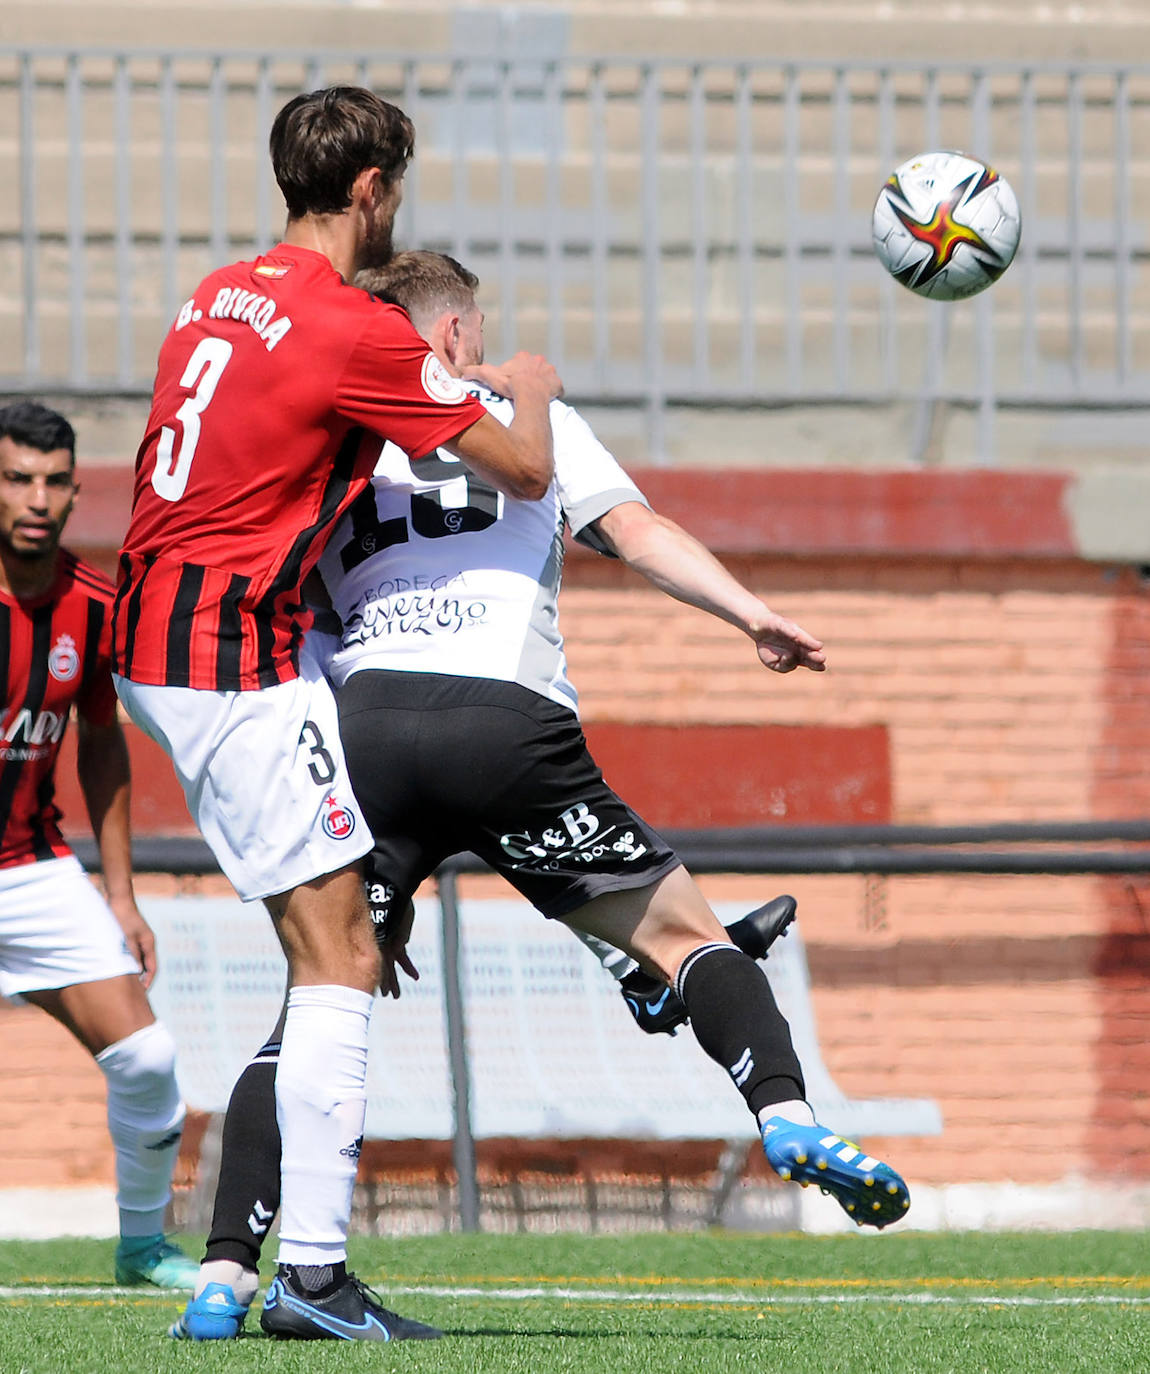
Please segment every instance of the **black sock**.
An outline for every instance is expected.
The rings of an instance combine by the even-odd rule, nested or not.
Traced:
[[[695,1036],[706,1053],[727,1070],[754,1114],[775,1102],[806,1098],[802,1072],[792,1044],[789,1026],[779,1010],[765,974],[748,955],[726,944],[713,944],[695,951],[685,960],[676,980],[676,989],[687,1010]]]
[[[257,1270],[263,1241],[280,1205],[280,1163],[281,1143],[275,1105],[275,1074],[279,1048],[278,1037],[268,1042],[242,1073],[233,1090],[224,1123],[219,1177],[213,1211],[212,1227],[206,1247],[205,1260],[231,1260]]]
[[[329,1296],[344,1284],[347,1278],[346,1261],[341,1261],[333,1264],[321,1265],[299,1265],[281,1264],[278,1269],[298,1292],[305,1293],[311,1298],[322,1299]]]

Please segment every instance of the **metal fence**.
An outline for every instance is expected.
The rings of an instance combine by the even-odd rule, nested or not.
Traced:
[[[340,80],[366,84],[406,108],[419,136],[398,229],[401,242],[451,251],[481,274],[492,354],[530,346],[553,357],[578,401],[644,407],[657,458],[668,408],[681,405],[883,404],[942,400],[979,409],[981,457],[992,458],[995,407],[1138,407],[1150,405],[1150,319],[1144,270],[1150,177],[1150,67],[1055,64],[706,61],[231,51],[92,50],[0,47],[0,169],[11,192],[0,208],[0,389],[146,394],[159,341],[183,298],[213,265],[263,250],[277,238],[283,213],[265,149],[274,111],[297,91]],[[992,161],[1016,186],[1025,227],[1019,259],[995,289],[952,307],[919,300],[884,276],[870,249],[870,210],[879,185],[901,159],[933,146],[962,147]]]

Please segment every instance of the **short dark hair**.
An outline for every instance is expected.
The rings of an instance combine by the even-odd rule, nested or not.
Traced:
[[[35,401],[18,401],[0,408],[0,439],[9,438],[16,444],[46,453],[61,449],[67,449],[74,465],[75,459],[75,434],[72,426],[62,415]]]
[[[270,137],[270,150],[274,172],[292,220],[308,215],[340,214],[349,207],[354,180],[366,168],[379,167],[384,183],[390,186],[400,179],[414,151],[414,127],[403,111],[362,87],[335,86],[299,95],[282,108],[274,121]]]
[[[466,311],[475,305],[475,293],[479,285],[478,277],[449,255],[425,250],[409,250],[397,254],[384,266],[366,269],[357,274],[354,283],[387,303],[401,306],[418,326],[431,321],[446,310]]]

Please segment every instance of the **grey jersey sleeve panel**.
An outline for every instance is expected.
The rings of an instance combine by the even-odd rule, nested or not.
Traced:
[[[573,508],[564,510],[573,537],[578,542],[605,556],[615,558],[615,554],[605,543],[592,524],[620,504],[636,501],[649,508],[646,498],[633,486],[598,493],[581,501]]]

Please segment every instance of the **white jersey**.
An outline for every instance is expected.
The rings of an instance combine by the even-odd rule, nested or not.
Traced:
[[[361,669],[384,669],[490,679],[517,683],[577,712],[577,694],[569,680],[556,608],[564,554],[564,525],[591,547],[603,549],[587,526],[620,503],[646,499],[574,409],[556,400],[550,406],[556,475],[540,501],[509,500],[466,470],[461,462],[443,450],[413,462],[395,444],[384,444],[372,484],[335,529],[318,566],[343,627],[341,643],[327,667],[337,687]],[[512,402],[473,383],[468,386],[494,416],[507,426],[514,415]]]

